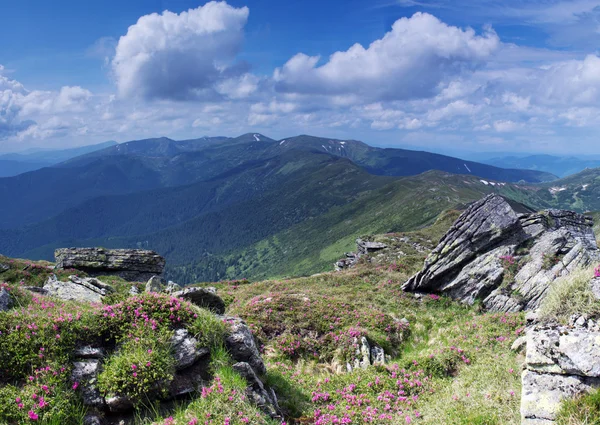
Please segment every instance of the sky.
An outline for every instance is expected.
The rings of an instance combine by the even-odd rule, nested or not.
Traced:
[[[279,139],[300,134],[364,141],[373,145],[395,147],[407,146],[436,151],[495,152],[532,152],[581,155],[600,153],[600,42],[600,0],[429,0],[255,0],[219,2],[176,0],[83,1],[79,0],[3,0],[0,4],[0,50],[0,153],[35,148],[63,148],[114,140],[118,142],[164,136],[179,139],[258,132]]]

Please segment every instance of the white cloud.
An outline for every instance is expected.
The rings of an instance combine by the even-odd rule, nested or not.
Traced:
[[[499,38],[490,28],[482,35],[477,35],[473,29],[462,29],[445,24],[435,17],[425,13],[417,13],[410,18],[401,18],[394,23],[391,31],[382,38],[373,42],[365,49],[361,44],[355,44],[346,51],[333,53],[326,64],[318,66],[319,57],[300,53],[291,58],[284,66],[275,70],[274,75],[277,90],[284,92],[333,95],[354,94],[359,96],[364,100],[394,100],[433,96],[437,85],[447,77],[475,67],[490,56],[499,47]]]
[[[218,94],[213,87],[220,84],[222,94],[240,97],[252,92],[250,78],[239,78],[245,71],[244,67],[232,63],[241,47],[243,39],[243,31],[249,12],[247,7],[235,8],[224,2],[210,2],[205,5],[179,14],[166,11],[159,15],[155,13],[143,16],[120,38],[116,48],[116,53],[112,61],[112,66],[119,94],[123,97],[136,96],[145,98],[182,99],[211,98]]]

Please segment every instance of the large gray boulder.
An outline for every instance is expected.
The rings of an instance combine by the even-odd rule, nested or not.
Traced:
[[[148,250],[126,249],[80,248],[64,248],[55,250],[56,266],[59,269],[75,269],[83,271],[91,276],[108,275],[116,275],[128,281],[145,281],[149,279],[153,276],[162,274],[165,266],[165,259],[153,251]]]
[[[43,286],[46,295],[55,297],[63,300],[80,301],[95,303],[101,303],[103,298],[109,293],[113,292],[113,288],[109,285],[95,278],[80,278],[76,276],[69,276],[69,281],[58,281],[55,275],[51,275]]]
[[[473,204],[461,215],[427,258],[422,270],[408,280],[403,287],[406,291],[443,293],[469,304],[481,299],[487,309],[495,311],[516,311],[537,309],[552,282],[561,276],[567,275],[576,268],[589,265],[598,261],[600,256],[592,228],[593,222],[591,218],[570,211],[549,210],[538,213],[528,212],[526,208],[492,193]]]

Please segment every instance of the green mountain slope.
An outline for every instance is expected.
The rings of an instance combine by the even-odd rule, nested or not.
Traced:
[[[402,178],[374,190],[363,193],[352,202],[334,207],[326,214],[300,223],[244,248],[205,257],[193,263],[171,265],[170,275],[183,281],[199,281],[220,278],[254,278],[307,275],[331,269],[334,261],[355,248],[355,239],[360,236],[373,234],[414,230],[432,224],[442,211],[454,208],[462,208],[492,191],[498,191],[510,197],[524,201],[534,208],[544,208],[545,204],[528,189],[508,185],[496,187],[482,183],[479,179],[439,172],[429,172],[418,176]]]

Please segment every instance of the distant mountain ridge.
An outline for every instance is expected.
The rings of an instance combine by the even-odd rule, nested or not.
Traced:
[[[442,210],[466,204],[492,191],[510,192],[512,197],[537,207],[551,204],[535,193],[549,190],[534,183],[555,177],[535,171],[508,170],[427,152],[376,148],[355,140],[338,140],[304,135],[276,140],[258,133],[249,133],[235,138],[209,137],[179,141],[166,138],[144,139],[111,146],[75,157],[54,166],[0,180],[0,198],[12,200],[0,208],[0,252],[7,255],[51,259],[54,248],[69,246],[140,247],[155,249],[168,258],[170,276],[184,283],[196,280],[306,273],[318,271],[337,258],[359,234],[412,229],[431,223]],[[503,181],[526,181],[525,186],[506,183],[491,185],[490,182]]]
[[[514,168],[550,172],[561,177],[566,177],[570,175],[578,173],[586,169],[600,167],[600,160],[596,159],[586,159],[574,157],[563,157],[548,155],[531,155],[523,157],[507,156],[481,160],[480,162],[498,167],[507,168]]]
[[[69,149],[55,150],[45,150],[27,153],[13,153],[0,155],[0,177],[9,177],[51,166],[68,160],[68,159],[83,155],[87,153],[103,149],[118,144],[114,141],[108,141],[102,143]]]

